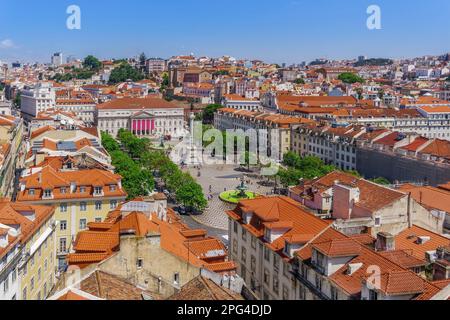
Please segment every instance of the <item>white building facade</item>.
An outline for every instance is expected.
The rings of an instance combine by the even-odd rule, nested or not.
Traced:
[[[122,129],[130,130],[139,137],[158,137],[163,136],[182,137],[186,134],[185,126],[184,109],[164,100],[156,98],[125,98],[111,101],[97,106],[96,117],[96,124],[101,131],[107,132],[115,136]]]
[[[34,118],[39,113],[45,111],[49,109],[54,109],[56,105],[56,98],[55,91],[51,84],[43,82],[45,83],[40,83],[33,87],[26,89],[21,92],[21,111],[25,119],[29,120],[30,118]]]

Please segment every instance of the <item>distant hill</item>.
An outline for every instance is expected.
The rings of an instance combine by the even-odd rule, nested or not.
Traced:
[[[393,63],[393,61],[389,59],[381,58],[371,58],[373,59],[368,59],[361,61],[356,62],[354,65],[355,67],[368,66],[381,66],[392,65]]]

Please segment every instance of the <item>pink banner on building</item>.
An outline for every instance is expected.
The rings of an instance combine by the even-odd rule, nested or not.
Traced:
[[[132,131],[135,132],[137,131],[137,125],[136,120],[132,120]]]

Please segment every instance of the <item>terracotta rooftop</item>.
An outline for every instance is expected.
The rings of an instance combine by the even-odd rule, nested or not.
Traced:
[[[425,253],[428,251],[435,251],[439,247],[447,246],[450,245],[450,239],[436,233],[432,232],[428,230],[415,225],[411,226],[413,227],[404,230],[394,237],[395,243],[395,248],[399,250],[410,250],[412,255],[418,259],[426,261]],[[429,240],[422,244],[418,242],[418,237],[423,237],[423,236],[431,238]]]
[[[228,289],[218,285],[211,280],[203,277],[199,276],[190,281],[182,287],[180,291],[167,299],[170,300],[178,300],[193,301],[197,300],[210,301],[219,300],[223,301],[228,300],[243,300],[242,296]]]

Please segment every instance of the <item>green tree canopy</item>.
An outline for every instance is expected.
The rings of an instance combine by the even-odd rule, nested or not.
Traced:
[[[219,104],[209,104],[204,108],[202,113],[203,123],[208,124],[212,123],[214,119],[214,113],[219,109],[223,108],[223,106]]]
[[[133,81],[138,81],[144,79],[144,75],[139,71],[137,70],[127,63],[123,63],[118,67],[114,69],[111,73],[109,81],[109,84],[115,84],[129,80],[129,79]]]
[[[277,175],[280,179],[281,184],[285,187],[291,186],[297,184],[301,178],[308,179],[312,179],[316,177],[320,177],[333,171],[337,169],[331,165],[325,165],[323,161],[319,158],[313,156],[301,157],[297,154],[293,152],[287,152],[283,158],[283,165],[287,167],[287,169],[280,168],[280,169]]]
[[[349,72],[344,72],[338,76],[338,79],[348,84],[360,83],[364,83],[365,81],[364,79],[357,75],[353,73]]]
[[[177,201],[184,205],[186,207],[191,207],[195,209],[200,211],[205,209],[207,205],[207,201],[204,196],[201,186],[197,183],[191,178],[191,180],[186,182],[177,189],[176,193],[176,197]]]
[[[102,65],[100,61],[95,57],[91,55],[89,55],[84,59],[83,63],[83,67],[90,70],[96,71],[100,70],[100,69]]]
[[[297,78],[294,82],[294,83],[299,84],[305,84],[305,80],[302,78]]]
[[[110,135],[104,132],[101,132],[101,136],[102,142],[103,147],[109,152],[111,152],[119,150],[119,145],[115,139]]]
[[[383,177],[379,177],[377,178],[371,180],[371,181],[377,184],[384,185],[389,185],[392,183],[389,180]]]

